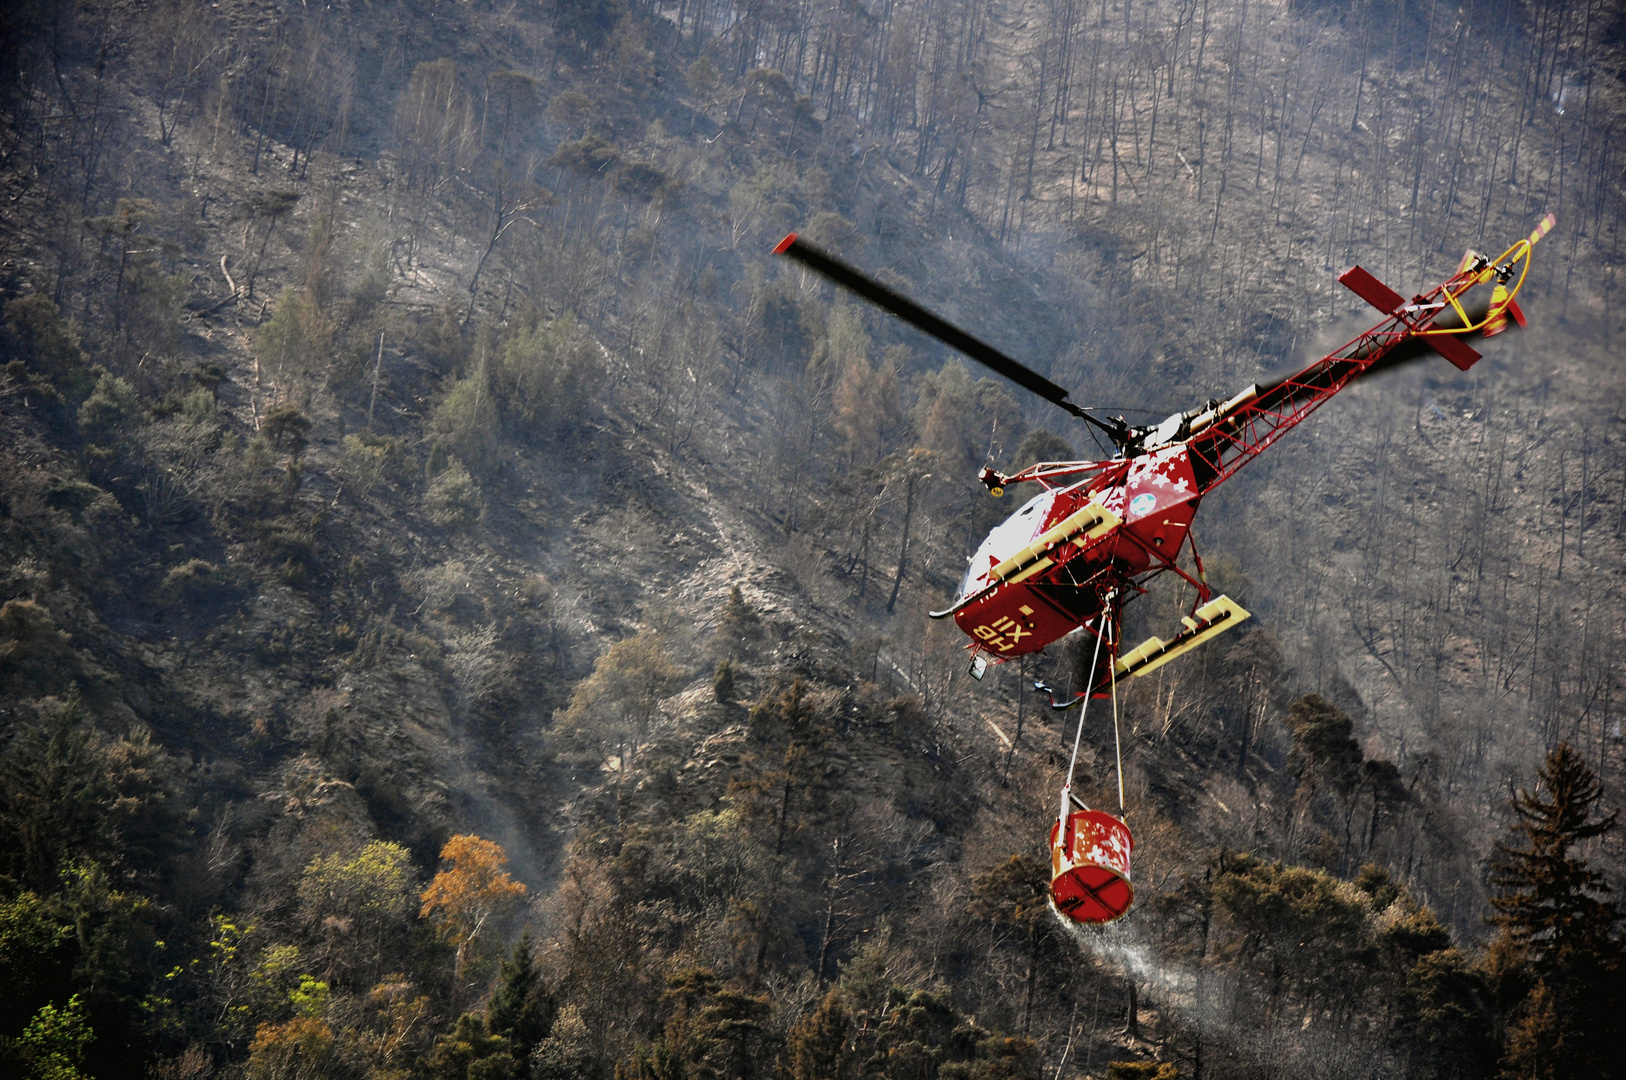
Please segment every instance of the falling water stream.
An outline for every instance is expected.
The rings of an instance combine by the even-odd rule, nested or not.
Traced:
[[[1176,1017],[1189,1035],[1202,1041],[1204,1058],[1210,1061],[1222,1058],[1249,1064],[1258,1075],[1295,1075],[1295,1066],[1319,1077],[1385,1076],[1370,1044],[1306,1019],[1297,1024],[1263,1023],[1260,1014],[1239,1018],[1235,1006],[1235,986],[1230,978],[1219,972],[1203,971],[1158,957],[1141,924],[1133,915],[1105,925],[1083,926],[1063,916],[1052,906],[1051,913],[1066,936],[1084,953],[1134,979],[1155,1007]]]

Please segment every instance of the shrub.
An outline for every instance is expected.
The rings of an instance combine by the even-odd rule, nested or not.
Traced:
[[[357,435],[346,436],[343,443],[345,463],[345,475],[349,483],[358,490],[370,491],[380,483],[399,480],[404,473],[407,454],[401,439],[364,432]]]
[[[274,371],[278,379],[306,380],[326,370],[332,355],[335,327],[313,298],[293,289],[286,289],[279,298],[272,317],[255,332],[253,339],[254,351],[264,363]]]
[[[90,394],[95,384],[95,377],[87,368],[87,358],[81,347],[77,329],[71,322],[60,317],[57,306],[42,294],[31,294],[8,302],[4,307],[5,351],[21,360],[28,370],[47,379],[70,400],[81,401]]]
[[[496,458],[496,440],[499,417],[494,396],[483,371],[470,378],[456,380],[431,417],[429,426],[438,444],[444,447],[450,456],[461,459],[468,468],[484,472]]]
[[[121,441],[126,428],[132,426],[141,418],[142,412],[136,393],[126,381],[103,371],[100,375],[93,390],[80,407],[78,421],[81,432],[90,442],[106,446],[114,445]]]
[[[434,613],[448,609],[462,596],[474,594],[474,587],[467,563],[454,559],[404,576],[403,584],[422,597],[424,609]]]
[[[432,317],[419,325],[412,344],[414,349],[438,372],[443,374],[457,370],[469,356],[469,342],[463,335],[459,311],[454,304],[448,303]]]
[[[597,345],[569,313],[550,323],[515,332],[505,344],[498,369],[499,387],[511,424],[520,427],[525,435],[533,439],[547,432],[574,428],[585,418],[594,387],[604,374]]]
[[[460,461],[454,458],[448,465],[429,485],[424,498],[424,506],[432,523],[448,529],[474,526],[479,522],[482,512],[480,490],[473,477]]]
[[[215,422],[218,415],[218,404],[212,389],[201,387],[185,395],[179,400],[179,412],[189,422],[195,425],[203,425]]]
[[[308,441],[307,437],[312,422],[290,401],[268,410],[261,422],[261,433],[276,447],[280,449],[286,444],[290,453],[296,456],[304,449]]]
[[[227,379],[227,373],[222,365],[214,361],[207,361],[192,369],[189,375],[192,382],[198,386],[213,392]]]
[[[169,569],[159,589],[160,595],[166,599],[188,603],[197,603],[219,598],[233,588],[230,575],[220,567],[204,559],[195,558]]]
[[[500,686],[502,678],[502,658],[497,648],[498,631],[494,622],[488,626],[453,635],[448,641],[447,666],[459,688],[468,699],[477,700],[489,697]]]
[[[287,515],[272,520],[266,532],[256,544],[257,553],[267,563],[278,569],[290,584],[299,584],[305,581],[313,568],[316,557],[314,528],[312,523]]]
[[[68,635],[57,627],[48,609],[31,600],[13,598],[0,607],[0,669],[33,661],[41,663],[55,663],[72,654]]]
[[[1178,1080],[1179,1076],[1178,1068],[1174,1063],[1151,1062],[1110,1062],[1107,1069],[1108,1080]]]
[[[77,515],[83,513],[104,500],[111,501],[111,497],[106,491],[87,481],[76,478],[53,480],[47,489],[45,498],[48,505]]]
[[[243,446],[241,456],[237,457],[232,467],[233,478],[232,493],[248,513],[255,514],[269,512],[281,478],[277,469],[277,456],[269,440],[262,435],[253,435]]]

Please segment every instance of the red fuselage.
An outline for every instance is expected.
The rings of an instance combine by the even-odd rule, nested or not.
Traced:
[[[979,647],[1000,660],[1038,651],[1098,616],[1108,590],[1130,588],[1141,576],[1173,569],[1201,497],[1186,444],[1173,444],[1127,461],[1103,462],[1094,474],[1072,486],[1048,490],[1033,499],[993,531],[974,556],[956,603],[955,621]],[[1083,508],[1094,504],[1122,523],[1092,538],[1063,540],[1047,550],[1049,566],[1017,582],[994,577],[994,569]]]

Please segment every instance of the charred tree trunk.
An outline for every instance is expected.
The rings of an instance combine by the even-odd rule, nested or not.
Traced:
[[[905,512],[903,522],[900,552],[893,587],[885,609],[889,614],[894,611],[905,572],[917,486],[921,478],[910,472],[907,480]]]

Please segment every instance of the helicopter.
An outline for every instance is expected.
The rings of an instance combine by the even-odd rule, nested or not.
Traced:
[[[1117,692],[1119,682],[1146,674],[1251,617],[1230,596],[1212,596],[1191,526],[1202,498],[1357,378],[1435,353],[1465,371],[1481,358],[1464,338],[1487,338],[1528,322],[1516,299],[1529,274],[1531,249],[1556,223],[1549,213],[1532,232],[1493,260],[1470,249],[1447,281],[1407,300],[1357,264],[1337,280],[1384,316],[1376,325],[1297,372],[1173,414],[1156,424],[1138,426],[1070,401],[1065,389],[792,233],[773,249],[857,294],[1094,427],[1111,441],[1115,452],[1107,460],[1036,463],[1009,475],[984,466],[977,477],[995,497],[1016,484],[1035,483],[1042,490],[991,532],[975,552],[950,606],[930,616],[953,619],[970,639],[972,677],[982,679],[989,665],[1032,654],[1075,632],[1092,637],[1090,668],[1080,692],[1062,702],[1044,682],[1033,683],[1058,711],[1079,707],[1078,727],[1057,816],[1050,825],[1050,902],[1059,916],[1085,925],[1112,922],[1127,914],[1135,898],[1130,865],[1134,842],[1127,824]],[[1090,808],[1073,791],[1089,700],[1111,697],[1118,790],[1117,814]],[[1123,653],[1119,638],[1122,608],[1166,572],[1191,585],[1196,595],[1179,631],[1168,642],[1156,636]],[[1179,564],[1189,548],[1191,569]]]
[[[1109,659],[1077,697],[1057,708],[1067,708],[1089,696],[1105,696],[1118,681],[1143,675],[1249,618],[1249,613],[1228,596],[1212,596],[1191,525],[1203,498],[1356,379],[1429,355],[1439,355],[1466,371],[1481,357],[1464,339],[1491,336],[1528,322],[1516,299],[1529,273],[1531,247],[1556,224],[1552,214],[1494,260],[1470,249],[1450,279],[1407,300],[1357,264],[1336,279],[1384,316],[1376,325],[1297,372],[1173,414],[1155,424],[1137,425],[1072,401],[1064,388],[791,232],[774,249],[1097,429],[1115,450],[1107,460],[1041,462],[1008,474],[984,466],[977,476],[994,497],[1021,483],[1042,489],[990,533],[973,555],[951,605],[928,614],[935,619],[952,618],[970,639],[971,675],[980,680],[990,665],[1041,651],[1064,636],[1083,632],[1106,644]],[[1196,597],[1178,632],[1167,641],[1155,637],[1122,653],[1115,636],[1123,605],[1146,592],[1152,579],[1171,572],[1193,588]],[[1190,568],[1181,565],[1181,554],[1190,550]]]

